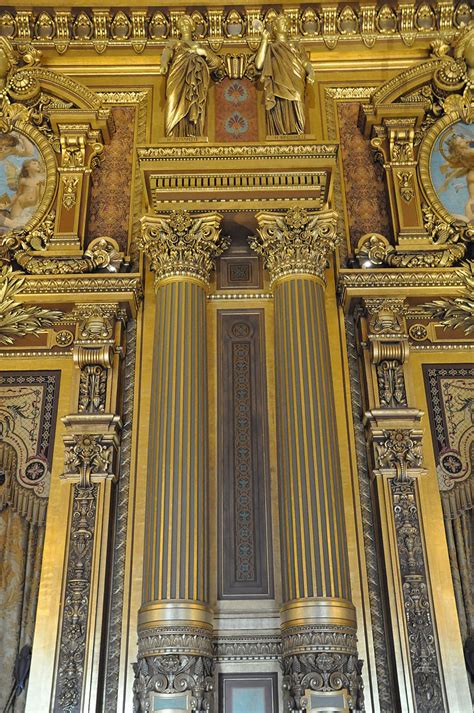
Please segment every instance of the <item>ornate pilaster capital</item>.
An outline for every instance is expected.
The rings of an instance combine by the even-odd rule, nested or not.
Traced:
[[[364,419],[369,432],[369,437],[373,445],[375,465],[374,475],[384,475],[402,481],[424,474],[422,447],[423,430],[419,426],[423,413],[417,409],[403,408],[389,408],[385,409],[374,409],[366,413]]]
[[[283,214],[261,212],[256,214],[258,225],[258,236],[251,239],[250,244],[253,249],[264,258],[265,267],[269,270],[272,285],[282,277],[293,274],[308,274],[323,278],[329,256],[340,242],[341,238],[337,233],[337,212],[328,210],[319,212],[306,210],[302,208],[293,208]]]
[[[366,298],[362,301],[369,321],[369,333],[374,336],[388,338],[397,340],[406,335],[405,330],[404,317],[407,311],[407,306],[405,298],[383,297],[378,297],[374,298]]]
[[[114,327],[117,320],[125,323],[127,320],[127,314],[125,310],[120,307],[118,303],[77,303],[72,311],[71,315],[79,325],[78,336],[76,343],[87,347],[92,347],[104,343],[112,343],[114,338]]]
[[[406,329],[405,315],[408,309],[405,298],[378,298],[366,298],[362,301],[367,320],[367,335],[370,346],[371,360],[375,365],[379,365],[387,361],[392,362],[397,362],[400,366],[408,359],[409,351],[408,335]]]
[[[156,285],[165,278],[181,276],[189,276],[208,284],[213,265],[213,259],[221,254],[228,245],[228,240],[220,235],[220,225],[223,216],[216,213],[194,214],[182,210],[174,211],[167,215],[142,217],[142,232],[137,245],[149,258],[152,271],[156,273]]]
[[[65,468],[62,478],[79,483],[81,488],[89,487],[91,483],[103,480],[114,480],[117,476],[117,460],[120,442],[121,422],[119,416],[112,414],[85,414],[81,413],[63,417],[63,422],[66,428],[66,433],[63,438],[65,449]]]

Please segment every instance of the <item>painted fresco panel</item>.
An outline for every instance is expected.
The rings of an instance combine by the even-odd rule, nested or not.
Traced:
[[[41,203],[44,194],[46,181],[46,166],[38,148],[32,141],[19,131],[15,130],[5,134],[0,134],[0,235],[14,229],[22,229],[35,214]]]
[[[444,207],[455,219],[465,222],[474,223],[474,126],[459,121],[443,130],[435,142],[430,156],[430,174],[438,198]]]

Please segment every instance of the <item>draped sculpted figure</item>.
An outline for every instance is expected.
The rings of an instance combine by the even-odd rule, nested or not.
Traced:
[[[193,21],[188,15],[183,15],[179,19],[177,24],[181,39],[169,43],[164,49],[161,58],[160,74],[167,74],[165,125],[165,132],[167,136],[185,137],[202,136],[204,132],[204,127],[208,92],[210,80],[210,71],[217,69],[223,61],[215,54],[195,41],[192,36],[194,25]]]
[[[268,31],[263,30],[261,42],[256,57],[255,63],[256,67],[261,73],[260,77],[264,91],[268,134],[273,135],[304,134],[305,116],[305,109],[304,105],[306,82],[314,83],[314,71],[304,50],[296,43],[288,40],[288,20],[286,16],[280,14],[273,22],[274,37],[272,40]]]

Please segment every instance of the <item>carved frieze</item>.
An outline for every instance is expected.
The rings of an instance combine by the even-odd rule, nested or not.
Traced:
[[[291,37],[298,37],[303,43],[316,43],[332,50],[342,42],[358,42],[370,48],[379,41],[401,41],[410,47],[417,38],[439,39],[439,33],[448,37],[470,20],[469,5],[461,2],[457,5],[401,3],[379,5],[370,2],[338,7],[319,5],[288,7],[284,11],[289,20]],[[88,7],[78,8],[76,13],[60,10],[48,11],[38,8],[31,11],[21,10],[5,12],[0,16],[0,26],[4,34],[17,42],[33,42],[35,46],[53,47],[61,55],[70,48],[91,47],[101,54],[109,47],[129,47],[137,53],[143,52],[147,46],[160,48],[167,39],[177,37],[177,21],[182,12],[181,8],[100,10],[91,11]],[[207,41],[216,52],[224,45],[246,42],[253,47],[259,34],[255,23],[269,22],[276,12],[266,7],[247,7],[211,8],[207,10],[194,9],[191,15],[196,26],[198,39]]]
[[[282,653],[281,633],[279,631],[272,635],[264,635],[256,633],[249,636],[245,636],[239,631],[239,635],[231,636],[219,636],[214,639],[213,655],[217,662],[230,661],[280,660]]]

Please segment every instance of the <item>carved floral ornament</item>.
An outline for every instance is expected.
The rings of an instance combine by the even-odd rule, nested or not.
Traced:
[[[328,210],[314,213],[301,208],[294,208],[284,214],[268,213],[258,213],[256,217],[259,225],[258,236],[250,240],[251,247],[263,257],[265,266],[269,271],[272,283],[284,276],[294,274],[310,274],[322,278],[330,255],[341,241],[341,237],[337,232],[337,212]]]
[[[186,276],[195,278],[207,284],[213,267],[213,258],[221,254],[228,246],[228,240],[220,235],[221,216],[217,214],[192,214],[186,211],[172,211],[169,215],[155,216],[147,216],[142,219],[142,232],[137,245],[149,257],[151,269],[156,273],[156,282],[169,277]]]

